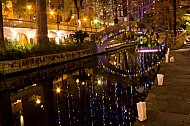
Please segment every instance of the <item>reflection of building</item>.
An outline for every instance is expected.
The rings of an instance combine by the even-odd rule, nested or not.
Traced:
[[[17,82],[21,85],[12,92],[8,90],[1,92],[0,111],[3,116],[3,119],[7,118],[7,122],[14,121],[18,125],[23,126],[23,122],[27,126],[47,126],[48,124],[52,126],[60,125],[85,126],[84,123],[87,125],[115,125],[132,125],[135,120],[137,115],[136,108],[136,103],[143,99],[141,94],[146,92],[149,88],[149,85],[153,83],[153,78],[150,72],[154,70],[154,63],[158,61],[153,59],[158,57],[152,53],[141,53],[136,55],[132,52],[123,51],[114,55],[107,55],[111,64],[115,61],[117,66],[120,63],[125,62],[122,67],[124,71],[128,71],[129,75],[134,78],[129,83],[129,78],[124,77],[116,71],[115,75],[113,74],[108,74],[108,69],[99,64],[97,68],[96,64],[92,64],[88,61],[96,61],[91,59],[85,62],[69,62],[67,66],[61,65],[61,68],[53,67],[47,69],[48,71],[43,70],[39,71],[34,74],[30,73],[21,75],[21,78],[17,76],[15,81],[12,77],[8,79],[11,83],[4,82],[2,85],[8,89],[13,89],[13,86],[19,85],[16,82]],[[83,64],[88,64],[90,67],[84,67]],[[9,118],[13,111],[13,119]],[[142,86],[143,91],[137,90]],[[5,106],[10,109],[4,110]],[[28,86],[23,88],[23,84]],[[140,86],[138,79],[140,79]],[[118,80],[122,80],[119,83]],[[4,126],[9,126],[8,124]]]

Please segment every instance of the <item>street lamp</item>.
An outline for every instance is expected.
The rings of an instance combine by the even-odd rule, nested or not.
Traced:
[[[87,20],[85,17],[84,19],[85,23]]]
[[[28,10],[30,10],[32,6],[31,5],[27,5]]]
[[[50,11],[50,15],[53,16],[54,12],[55,11]]]

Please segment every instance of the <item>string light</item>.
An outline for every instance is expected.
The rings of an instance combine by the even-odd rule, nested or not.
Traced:
[[[80,83],[80,79],[76,79],[76,88],[78,92],[75,96],[71,90],[70,86],[75,86],[66,83],[66,99],[67,103],[66,107],[67,109],[66,113],[68,114],[68,120],[65,120],[71,125],[76,125],[82,122],[80,116],[81,113],[80,108],[76,102],[81,96],[81,85],[85,83],[85,99],[86,97],[84,104],[86,109],[87,106],[88,111],[85,110],[85,115],[89,115],[86,121],[88,121],[93,126],[101,123],[101,125],[119,125],[123,126],[128,125],[132,125],[132,122],[136,119],[135,110],[134,106],[138,100],[143,99],[137,90],[139,87],[143,87],[145,92],[147,92],[153,83],[154,79],[155,79],[153,75],[156,68],[159,63],[155,62],[155,58],[157,58],[155,53],[147,53],[143,52],[136,55],[131,55],[126,53],[128,63],[127,61],[128,68],[124,68],[124,64],[120,64],[122,69],[126,73],[121,73],[115,70],[108,69],[103,63],[97,68],[102,70],[97,72],[106,71],[111,73],[108,74],[115,74],[115,76],[120,77],[125,80],[130,81],[123,84],[115,81],[114,79],[108,78],[105,76],[103,77],[99,75],[94,75],[89,82],[85,81]],[[125,84],[132,83],[131,79],[140,78],[142,82],[140,83],[137,81],[133,82],[134,84],[139,83],[139,86],[126,86]],[[61,107],[59,107],[57,111],[59,116],[61,113]],[[58,95],[61,96],[60,94],[64,92],[60,88]],[[61,119],[61,114],[57,121],[65,121]],[[150,80],[145,79],[142,77],[149,77]],[[124,59],[120,57],[121,62],[124,62]],[[106,57],[109,62],[110,58]],[[130,77],[130,79],[127,78]],[[81,104],[81,102],[78,103]]]

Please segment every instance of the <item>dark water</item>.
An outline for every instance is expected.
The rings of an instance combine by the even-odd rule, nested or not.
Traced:
[[[155,78],[159,65],[157,64],[159,60],[157,53],[138,53],[131,50],[124,50],[120,52],[115,52],[100,56],[67,63],[48,68],[45,68],[40,70],[5,78],[1,80],[1,87],[0,104],[1,108],[0,115],[0,121],[2,126],[7,126],[11,125],[18,126],[128,126],[133,125],[137,117],[136,103],[140,101],[144,101]]]

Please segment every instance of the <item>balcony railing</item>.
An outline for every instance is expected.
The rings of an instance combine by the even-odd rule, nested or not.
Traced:
[[[21,20],[17,19],[5,19],[7,18],[3,19],[3,21],[4,27],[8,27],[23,28],[29,28],[36,29],[36,22],[34,21]],[[70,24],[66,22],[62,22],[60,23],[49,23],[47,24],[48,30],[60,30],[71,31],[75,31],[77,30],[77,26],[75,25],[70,25]],[[98,32],[101,30],[98,26],[97,28],[93,27],[86,27],[88,26],[84,27],[83,25],[82,29],[83,31],[92,32]]]

